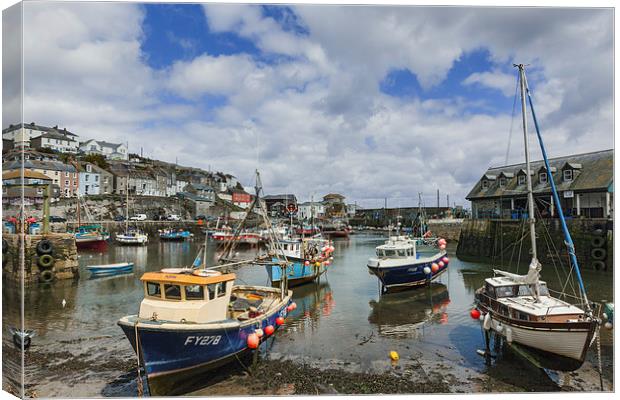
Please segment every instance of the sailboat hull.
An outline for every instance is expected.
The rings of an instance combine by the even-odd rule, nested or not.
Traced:
[[[509,343],[513,342],[539,351],[544,354],[543,358],[555,357],[555,360],[546,360],[550,363],[553,361],[554,369],[570,371],[577,369],[582,365],[588,349],[593,341],[596,330],[596,321],[557,323],[533,322],[510,319],[491,311],[489,329],[506,338]],[[489,309],[479,304],[478,307],[483,314],[489,313]]]

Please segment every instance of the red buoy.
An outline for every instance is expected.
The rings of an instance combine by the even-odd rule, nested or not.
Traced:
[[[270,335],[274,333],[275,329],[272,325],[269,325],[265,327],[264,331],[266,335]]]
[[[310,263],[307,259],[304,264],[305,266],[309,266],[310,264]]]
[[[449,258],[446,256],[442,258],[442,260],[445,264],[449,263]]]
[[[258,346],[259,342],[259,338],[257,334],[253,333],[249,335],[247,339],[247,344],[250,349],[256,349]]]
[[[471,318],[477,320],[478,320],[481,314],[479,310],[475,309],[472,309],[470,313]]]
[[[445,244],[442,244],[438,247],[442,250],[445,250],[446,246]]]
[[[442,268],[446,265],[445,264],[443,261],[439,261],[438,265],[440,265],[438,266]]]
[[[279,327],[280,326],[284,323],[284,318],[280,316],[276,318],[276,323]]]
[[[431,269],[433,273],[436,273],[439,269],[439,265],[437,263],[433,263],[431,266]]]
[[[297,308],[297,306],[295,302],[291,303],[291,305],[293,310]]]

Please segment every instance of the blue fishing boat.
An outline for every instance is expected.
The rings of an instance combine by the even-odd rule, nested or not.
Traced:
[[[235,275],[207,269],[178,268],[146,273],[141,277],[144,287],[144,295],[138,315],[132,315],[121,318],[118,323],[136,352],[139,362],[144,368],[150,395],[157,396],[181,393],[185,382],[196,382],[200,374],[236,359],[249,350],[257,348],[260,342],[273,335],[276,329],[284,323],[284,319],[296,306],[291,302],[292,290],[255,286],[234,286]]]
[[[426,253],[417,252],[416,244],[417,240],[402,236],[393,236],[388,239],[386,243],[376,247],[376,256],[369,258],[367,265],[369,272],[379,278],[384,291],[418,287],[427,285],[447,270],[449,262],[445,249],[445,241],[441,239],[438,243],[439,247],[432,252]]]
[[[103,276],[121,274],[128,273],[133,271],[134,263],[132,262],[123,262],[121,263],[110,264],[87,266],[86,269],[94,276]]]
[[[191,236],[191,234],[189,231],[181,230],[164,230],[159,232],[159,235],[161,240],[172,241],[183,241]]]
[[[330,245],[329,241],[320,237],[309,238],[289,239],[279,241],[279,246],[271,251],[272,257],[271,263],[267,264],[266,268],[270,280],[273,286],[279,286],[285,275],[290,287],[317,280],[320,276],[326,272],[333,259],[332,255],[334,248]],[[286,267],[282,268],[282,263],[286,263]]]

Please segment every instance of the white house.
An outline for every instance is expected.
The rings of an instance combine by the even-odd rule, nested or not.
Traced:
[[[80,196],[91,195],[97,195],[101,193],[101,177],[98,171],[90,163],[86,163],[80,166],[79,177],[79,182],[78,189]]]
[[[46,148],[58,151],[64,153],[77,153],[79,148],[79,143],[74,137],[63,133],[54,129],[50,129],[50,130],[30,140],[30,146],[33,148]]]
[[[325,205],[320,202],[306,202],[298,204],[298,218],[302,219],[309,220],[314,217],[315,218],[320,218],[324,217],[325,213]]]
[[[79,150],[86,154],[100,154],[109,159],[116,160],[128,160],[128,150],[126,145],[122,143],[118,144],[103,141],[99,141],[92,139],[87,141],[83,142],[79,145]]]
[[[22,123],[13,125],[13,124],[2,130],[2,135],[3,139],[12,140],[14,141],[16,148],[24,145],[31,146],[30,141],[52,131],[60,134],[65,137],[71,142],[78,142],[78,135],[75,134],[69,131],[65,128],[59,130],[58,126],[50,127],[39,125],[33,122],[25,124]]]
[[[175,194],[179,193],[184,191],[184,189],[188,184],[189,183],[185,180],[179,179],[177,176],[176,183],[176,190]]]

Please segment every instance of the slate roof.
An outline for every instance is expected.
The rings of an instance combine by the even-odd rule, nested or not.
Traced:
[[[613,181],[613,169],[614,153],[612,149],[594,152],[566,156],[548,159],[556,187],[559,192],[570,190],[578,192],[599,191],[607,191]],[[487,189],[482,188],[482,178],[478,181],[466,197],[469,200],[488,198],[509,197],[526,195],[527,189],[526,184],[518,185],[518,177],[507,180],[506,186],[500,187],[498,180],[490,181]],[[544,171],[544,160],[530,162],[532,171],[537,172],[532,176],[533,193],[538,194],[551,193],[550,183],[539,182],[538,173],[542,167]],[[501,172],[517,174],[521,169],[525,174],[525,163],[498,167],[490,167],[483,176],[492,175],[498,176]],[[563,181],[562,176],[563,168],[568,165],[575,169],[573,181]]]
[[[51,130],[60,131],[57,126],[55,127],[48,127],[36,124],[34,122],[30,123],[25,123],[13,124],[6,128],[2,130],[2,134],[16,130],[20,128],[24,127],[28,129],[33,129],[41,131],[48,132]],[[69,131],[65,128],[61,130],[63,135],[75,136],[79,136],[78,135]]]
[[[276,195],[267,195],[262,198],[264,200],[291,200],[296,201],[296,196],[293,194],[280,194]]]
[[[57,161],[48,161],[28,160],[24,160],[23,165],[25,169],[37,169],[61,171],[76,172],[74,166]],[[3,170],[7,171],[21,168],[21,161],[11,161],[5,162],[2,166]]]

